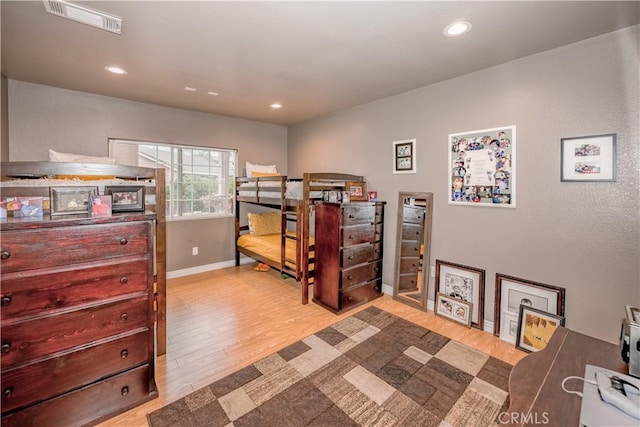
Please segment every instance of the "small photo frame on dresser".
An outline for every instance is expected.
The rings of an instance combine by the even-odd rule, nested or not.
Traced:
[[[449,295],[440,292],[436,294],[436,301],[435,314],[441,317],[443,317],[461,324],[467,327],[471,327],[471,316],[473,304],[457,298],[450,297]]]
[[[112,195],[91,195],[89,201],[89,206],[88,211],[89,215],[93,217],[102,216],[111,216],[112,212]]]
[[[92,196],[98,195],[98,187],[80,186],[76,187],[50,187],[50,201],[51,215],[88,214],[89,199]]]
[[[366,182],[347,182],[345,188],[349,193],[350,197],[350,201],[368,201],[368,193],[366,189]]]
[[[112,212],[126,212],[145,211],[145,186],[105,186],[105,195],[112,195]]]

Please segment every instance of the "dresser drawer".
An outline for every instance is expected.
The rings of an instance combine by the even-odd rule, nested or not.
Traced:
[[[374,244],[366,244],[348,247],[342,250],[342,255],[341,260],[343,268],[348,268],[360,264],[376,260],[382,258],[382,245],[378,242]]]
[[[417,291],[418,287],[418,276],[415,272],[414,274],[404,274],[400,275],[399,282],[399,290],[406,292],[411,291]]]
[[[12,317],[31,315],[93,302],[118,296],[147,290],[149,285],[150,265],[148,256],[138,256],[130,260],[113,260],[46,270],[32,270],[28,272],[3,274],[0,301],[0,313],[3,320]]]
[[[377,298],[381,296],[381,279],[376,279],[361,286],[342,293],[340,297],[341,299],[341,310],[345,310]]]
[[[403,223],[411,223],[423,225],[424,224],[425,208],[414,207],[403,205]]]
[[[423,226],[416,224],[404,223],[402,229],[402,233],[401,240],[409,240],[422,241],[422,234]]]
[[[404,273],[416,273],[419,271],[420,265],[420,260],[421,259],[412,257],[410,258],[401,258],[400,263],[400,270]]]
[[[79,426],[95,422],[106,418],[110,415],[137,405],[156,396],[155,386],[151,380],[150,365],[145,365],[104,380],[25,409],[2,418],[2,427],[58,427]]]
[[[400,257],[420,257],[421,242],[416,240],[411,240],[407,241],[401,241],[401,252]]]
[[[341,271],[341,283],[340,285],[342,290],[346,290],[361,283],[375,279],[381,276],[382,267],[382,263],[380,262],[374,262],[345,270]]]
[[[2,373],[0,390],[2,390],[2,411],[5,412],[64,393],[105,377],[148,362],[150,357],[149,348],[149,330],[87,348],[23,367]]]
[[[46,317],[24,322],[2,326],[2,344],[1,363],[3,372],[11,367],[23,364],[33,359],[68,349],[125,332],[149,326],[149,300],[146,295],[141,297],[71,312],[51,317]]]
[[[0,263],[3,273],[50,267],[139,254],[144,254],[150,251],[149,241],[150,223],[143,222],[126,224],[99,224],[88,226],[75,226],[3,232],[1,246],[3,255]]]
[[[343,205],[342,220],[342,224],[346,226],[358,224],[369,224],[375,222],[376,207],[373,205],[346,204]]]

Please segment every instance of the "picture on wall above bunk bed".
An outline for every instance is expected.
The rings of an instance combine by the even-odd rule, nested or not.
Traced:
[[[302,304],[308,303],[308,286],[313,281],[314,243],[310,225],[310,217],[315,203],[321,202],[328,191],[345,191],[346,183],[356,181],[364,182],[363,176],[335,173],[305,173],[302,178],[290,178],[278,174],[277,170],[271,166],[247,164],[247,177],[236,177],[236,265],[240,265],[240,255],[243,254],[302,283]],[[250,205],[259,206],[259,212],[244,213]],[[267,270],[259,265],[258,270]],[[270,209],[266,213],[264,208]]]

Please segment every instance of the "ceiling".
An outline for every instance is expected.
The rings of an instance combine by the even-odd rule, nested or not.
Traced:
[[[203,1],[93,1],[76,2],[123,18],[122,34],[118,35],[46,13],[43,1],[1,1],[1,70],[6,78],[126,99],[283,125],[291,125],[347,108],[469,73],[522,57],[640,23],[640,2],[481,2],[225,2]],[[457,38],[445,37],[442,29],[453,20],[469,20],[473,26],[469,33]],[[124,77],[104,72],[106,65],[117,65],[129,71]],[[279,111],[268,107],[276,100],[284,105]],[[196,88],[195,92],[184,91],[185,86]],[[208,91],[217,92],[219,96],[207,95]]]

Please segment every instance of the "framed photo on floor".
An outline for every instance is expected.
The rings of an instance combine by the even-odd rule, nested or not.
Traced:
[[[473,309],[471,319],[471,325],[482,330],[484,326],[484,303],[485,281],[485,270],[440,260],[436,260],[436,293],[440,293],[472,303]]]
[[[561,138],[561,182],[571,182],[616,181],[616,134],[601,135],[566,138]]]
[[[451,297],[443,293],[437,293],[436,295],[435,314],[441,317],[443,317],[461,324],[468,327],[471,327],[471,314],[473,310],[471,303],[464,301],[460,299]]]
[[[530,307],[549,314],[564,316],[565,302],[565,288],[540,283],[497,273],[495,287],[494,334],[504,341],[515,344],[518,338],[512,335],[511,321],[519,316],[520,305]]]
[[[519,349],[528,352],[536,352],[544,349],[547,345],[558,326],[564,326],[564,317],[552,314],[524,305],[520,305],[516,346]]]

